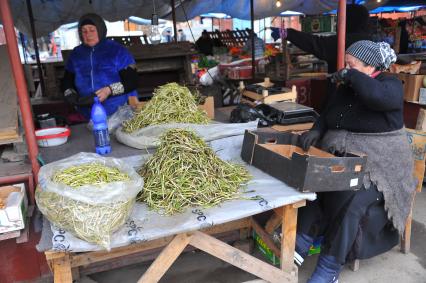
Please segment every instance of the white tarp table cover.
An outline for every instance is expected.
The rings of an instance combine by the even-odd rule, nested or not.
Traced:
[[[313,193],[303,193],[299,192],[280,181],[252,166],[246,165],[253,177],[247,187],[247,193],[243,194],[245,199],[229,201],[212,208],[192,208],[183,213],[172,216],[163,216],[149,209],[145,204],[137,203],[134,208],[127,223],[112,235],[111,248],[123,246],[143,241],[147,241],[180,233],[197,230],[215,225],[221,224],[240,219],[302,200],[314,200],[317,196]],[[67,232],[51,225],[52,235],[52,250],[78,252],[101,250],[98,246],[79,239]],[[210,141],[210,145],[221,159],[243,163],[240,156],[243,139],[243,135],[239,135]],[[148,160],[149,154],[123,158],[126,163],[134,167],[138,167]],[[259,197],[255,200],[248,199],[255,196]]]
[[[129,219],[124,226],[113,234],[111,242],[111,248],[123,246],[143,241],[147,241],[180,233],[197,230],[215,225],[221,224],[253,215],[302,200],[315,200],[315,193],[301,193],[293,189],[282,182],[270,176],[251,166],[247,166],[254,178],[249,184],[247,190],[252,192],[243,195],[248,198],[255,196],[259,196],[258,200],[237,200],[225,202],[220,206],[206,209],[202,208],[192,208],[183,213],[172,216],[163,216],[153,211],[150,211],[146,205],[140,203],[136,204]],[[52,242],[53,250],[79,252],[100,250],[101,248],[98,246],[79,239],[67,232],[52,226],[51,228],[53,233]]]

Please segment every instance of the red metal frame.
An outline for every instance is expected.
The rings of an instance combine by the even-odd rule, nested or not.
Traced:
[[[25,138],[28,146],[29,156],[31,162],[33,175],[37,184],[37,177],[40,166],[37,159],[38,153],[38,147],[36,142],[34,125],[32,117],[32,113],[28,91],[23,69],[20,58],[17,43],[17,39],[14,27],[13,19],[11,13],[8,0],[0,0],[0,12],[3,23],[9,57],[15,82],[24,127],[25,133]]]
[[[345,45],[346,31],[346,0],[339,0],[338,9],[338,29],[337,27],[338,36],[337,61],[337,70],[344,68]]]

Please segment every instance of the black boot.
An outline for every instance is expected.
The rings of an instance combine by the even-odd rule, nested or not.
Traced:
[[[343,266],[334,256],[326,255],[321,254],[318,260],[316,268],[310,279],[309,279],[307,283],[338,283],[338,277]]]

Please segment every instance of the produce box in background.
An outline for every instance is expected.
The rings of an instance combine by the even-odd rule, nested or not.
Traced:
[[[214,111],[215,106],[214,103],[214,98],[213,96],[209,96],[205,98],[204,104],[199,104],[198,108],[204,110],[207,114],[208,118],[213,119],[214,119],[215,116]]]
[[[310,33],[331,32],[335,32],[336,30],[336,16],[327,15],[325,16],[309,16],[303,17],[301,18],[302,30],[304,32]]]
[[[423,77],[426,75],[417,75],[401,73],[397,73],[399,74],[394,74],[403,82],[404,94],[404,100],[406,101],[417,102],[419,101],[420,89],[422,87],[423,81]]]
[[[27,211],[27,200],[25,192],[25,188],[24,184],[20,184],[13,186],[6,186],[0,187],[0,233],[4,233],[19,230],[25,228],[25,224]]]
[[[420,131],[406,128],[409,143],[412,150],[414,161],[414,176],[418,179],[417,190],[419,193],[422,187],[425,169],[425,162],[426,140],[426,132]]]
[[[298,145],[298,135],[286,132],[280,132],[269,129],[260,129],[255,131],[250,131],[246,130],[242,148],[241,156],[244,161],[258,168],[268,174],[303,192],[321,192],[341,190],[358,190],[362,185],[367,156],[362,156],[346,152],[344,156],[336,156],[314,147],[310,147],[309,151],[305,152]]]

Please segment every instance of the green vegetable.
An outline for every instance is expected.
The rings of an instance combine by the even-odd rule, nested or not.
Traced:
[[[187,87],[180,86],[175,83],[170,83],[157,88],[154,92],[154,96],[142,109],[139,113],[136,113],[134,117],[128,120],[123,122],[123,131],[127,133],[131,133],[137,130],[145,127],[151,125],[170,123],[185,123],[206,124],[210,121],[205,112],[199,109],[195,99]]]
[[[43,215],[58,227],[63,229],[88,242],[97,244],[107,249],[111,248],[110,247],[111,234],[123,225],[129,216],[134,203],[134,199],[124,202],[118,202],[109,204],[97,205],[90,204],[70,199],[52,192],[45,192],[37,188],[36,193],[36,198],[37,204]]]
[[[248,182],[251,178],[247,170],[241,165],[232,164],[221,160],[205,142],[193,132],[183,129],[171,129],[161,136],[160,145],[155,153],[139,172],[144,178],[144,188],[137,201],[145,201],[150,208],[168,215],[180,212],[191,206],[198,206],[209,207],[217,205],[225,201],[241,197],[240,186]]]
[[[58,183],[62,183],[75,188],[85,185],[91,185],[96,186],[108,183],[120,181],[126,181],[130,180],[129,176],[125,173],[120,172],[117,168],[112,168],[104,165],[100,163],[88,163],[67,168],[58,172],[52,177],[52,181]]]

